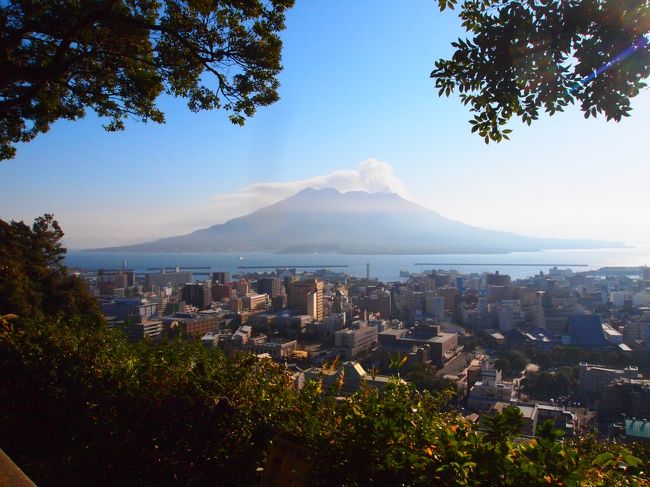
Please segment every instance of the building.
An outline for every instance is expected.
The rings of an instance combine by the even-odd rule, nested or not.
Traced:
[[[191,283],[193,280],[192,272],[184,271],[167,272],[163,269],[161,273],[153,273],[145,275],[145,288],[149,291],[157,288],[169,286],[170,287],[177,287],[187,283]]]
[[[323,282],[319,279],[309,279],[300,281],[290,282],[288,288],[288,308],[311,316],[317,321],[321,321],[324,317],[323,294]],[[310,300],[311,300],[311,313],[309,312]],[[309,295],[312,294],[310,299]]]
[[[499,413],[503,413],[504,409],[510,407],[514,407],[518,408],[522,415],[523,425],[519,432],[522,435],[534,436],[537,429],[538,421],[538,410],[536,405],[531,406],[523,405],[514,405],[510,403],[502,402],[496,402],[491,408],[488,413],[489,416]],[[480,418],[482,424],[486,416],[481,414]]]
[[[275,360],[280,361],[292,358],[293,355],[297,348],[297,340],[269,340],[264,336],[257,336],[259,337],[250,338],[246,343],[242,345],[242,350],[255,354],[267,354]]]
[[[257,292],[261,294],[266,294],[271,298],[282,295],[283,287],[281,278],[275,277],[265,277],[257,280]]]
[[[599,420],[604,422],[619,421],[624,417],[633,418],[650,418],[650,380],[646,380],[625,378],[619,378],[603,388],[601,401],[598,408]]]
[[[221,283],[217,281],[212,283],[212,301],[220,301],[231,298],[232,290],[231,286]]]
[[[365,384],[378,389],[383,390],[392,378],[385,376],[368,374],[365,370],[358,362],[349,361],[343,363],[339,368],[335,369],[313,367],[305,370],[305,381],[310,380],[322,381],[324,394],[333,388],[337,388],[338,394],[345,396],[353,394],[357,391]]]
[[[211,307],[212,299],[212,291],[210,287],[207,283],[188,283],[183,286],[182,291],[182,298],[185,303],[194,306],[199,309],[207,309]]]
[[[442,333],[437,326],[418,326],[418,327],[407,329],[395,329],[391,328],[379,333],[378,338],[383,352],[385,356],[399,352],[403,354],[407,354],[415,347],[421,347],[427,350],[428,360],[436,364],[441,364],[447,361],[458,346],[458,335],[455,333]]]
[[[212,283],[218,283],[222,285],[225,285],[226,283],[231,282],[231,276],[229,272],[212,272]]]
[[[334,333],[335,347],[335,352],[339,354],[344,360],[350,360],[362,357],[368,353],[373,348],[378,344],[378,329],[373,326],[369,326],[365,323],[361,322],[356,322],[354,328],[349,328],[338,331]]]
[[[460,304],[460,300],[461,296],[460,292],[457,288],[453,287],[444,287],[437,290],[438,295],[444,299],[444,305],[445,309],[450,311],[453,313],[456,309],[456,307]]]
[[[624,424],[625,432],[625,436],[627,441],[637,441],[650,442],[650,421],[646,419],[641,419],[633,418],[631,419],[625,419]]]
[[[165,329],[169,330],[171,334],[175,334],[179,333],[185,336],[201,336],[213,331],[217,330],[222,320],[219,314],[215,313],[177,313],[170,316],[165,316],[161,319]]]
[[[538,426],[549,420],[553,422],[555,428],[563,430],[566,437],[573,437],[574,435],[577,424],[577,415],[570,411],[566,410],[563,406],[559,406],[542,404],[537,404],[536,406],[538,413],[537,418]]]
[[[562,339],[564,345],[568,345],[585,348],[598,350],[605,349],[610,349],[615,346],[607,340],[601,319],[599,315],[590,315],[582,314],[580,315],[571,315],[568,320],[568,327],[567,334],[563,335]]]
[[[244,309],[253,310],[263,310],[267,308],[269,302],[269,298],[267,294],[249,294],[243,298],[243,305]]]
[[[511,283],[511,277],[508,275],[500,274],[498,270],[494,273],[488,273],[486,276],[486,285],[489,286],[493,285],[496,286],[509,286]]]
[[[503,381],[501,371],[493,368],[489,368],[481,370],[480,379],[473,385],[469,391],[467,402],[468,407],[477,411],[490,411],[497,402],[503,402],[510,405],[516,401],[515,391],[512,383]]]
[[[380,291],[373,293],[369,296],[362,296],[359,300],[359,307],[361,312],[378,313],[383,319],[389,319],[392,315],[392,302],[390,293],[387,291]]]
[[[585,393],[599,393],[606,386],[618,378],[627,378],[638,379],[643,377],[639,373],[638,368],[634,366],[625,367],[624,369],[615,369],[597,365],[591,365],[584,362],[579,363],[578,391]]]
[[[162,320],[147,320],[140,322],[126,322],[122,328],[129,340],[135,341],[145,339],[154,339],[161,336],[164,328]]]
[[[425,305],[425,313],[430,316],[434,317],[436,319],[440,322],[444,321],[445,315],[445,298],[441,296],[436,296],[431,292],[427,292],[424,297]]]
[[[242,298],[248,295],[251,291],[250,287],[250,283],[248,280],[244,279],[240,279],[235,285],[235,289],[237,292],[238,297]]]
[[[158,318],[160,310],[160,305],[140,298],[125,298],[117,297],[109,302],[105,302],[100,304],[102,315],[114,317],[119,321],[141,322]]]

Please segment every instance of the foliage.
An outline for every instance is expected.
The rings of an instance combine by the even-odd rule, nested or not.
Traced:
[[[571,104],[578,104],[586,119],[601,114],[608,120],[619,121],[631,112],[630,99],[636,96],[646,85],[644,81],[650,74],[650,2],[646,0],[570,0],[566,1],[502,0],[439,0],[440,9],[453,8],[460,4],[460,17],[468,37],[452,43],[455,51],[449,59],[438,60],[431,75],[441,96],[459,91],[461,103],[470,106],[472,132],[477,132],[486,142],[507,139],[510,132],[505,126],[512,117],[517,117],[529,125],[543,111],[551,115],[562,111]]]
[[[405,383],[392,382],[382,394],[368,385],[343,402],[323,392],[318,382],[310,382],[299,392],[282,366],[250,356],[223,357],[196,344],[175,340],[154,347],[147,343],[130,344],[117,332],[43,320],[4,320],[0,334],[0,385],[4,398],[0,406],[0,435],[8,452],[39,485],[250,485],[256,482],[274,438],[280,436],[310,448],[312,485],[545,485],[586,481],[585,485],[649,485],[641,471],[647,466],[617,445],[546,441],[542,438],[526,443],[513,441],[520,424],[519,411],[513,408],[488,420],[485,434],[454,413],[439,412],[445,398],[418,391]],[[610,453],[617,463],[599,463],[601,453]]]
[[[404,374],[404,378],[409,382],[415,385],[416,388],[420,390],[436,391],[440,392],[450,390],[455,392],[455,386],[453,382],[443,377],[438,376],[436,367],[428,364],[419,364],[414,367]]]
[[[499,358],[495,362],[495,367],[503,372],[503,375],[507,377],[518,377],[528,364],[528,360],[525,354],[519,351],[508,351],[501,354]]]
[[[70,317],[83,316],[86,325],[104,323],[95,299],[86,292],[83,283],[78,279],[69,275],[63,261],[66,251],[62,246],[60,241],[64,234],[53,216],[47,214],[36,219],[31,228],[22,222],[7,222],[0,220],[0,315],[11,313],[23,316],[32,316],[42,314],[52,317],[58,315]]]
[[[162,92],[187,99],[189,108],[194,111],[222,108],[228,111],[233,122],[242,125],[245,118],[253,115],[257,107],[271,104],[277,100],[278,76],[280,71],[281,43],[278,33],[284,29],[285,11],[293,5],[294,0],[229,0],[214,2],[203,0],[93,0],[48,2],[23,0],[0,2],[0,160],[14,157],[16,143],[29,141],[59,119],[75,120],[83,117],[89,108],[108,120],[106,130],[122,130],[127,117],[160,123],[164,122],[164,115],[156,105],[156,99]]]
[[[577,378],[572,368],[567,366],[561,368],[556,372],[548,372],[544,371],[537,373],[528,374],[521,382],[524,392],[533,398],[541,400],[548,400],[552,398],[556,399],[561,396],[567,396],[576,391],[577,385]]]

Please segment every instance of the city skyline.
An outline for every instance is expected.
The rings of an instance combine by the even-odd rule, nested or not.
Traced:
[[[456,97],[438,98],[429,76],[434,60],[451,52],[450,42],[462,34],[455,13],[439,13],[433,3],[420,1],[405,9],[387,2],[361,2],[350,5],[338,2],[300,4],[288,13],[279,103],[260,110],[243,128],[231,126],[222,112],[192,114],[179,99],[160,98],[169,122],[162,126],[128,123],[125,133],[105,133],[93,114],[78,122],[57,122],[49,133],[19,147],[16,159],[0,163],[3,191],[0,197],[0,218],[29,221],[41,213],[54,213],[66,233],[66,244],[73,248],[127,244],[184,233],[242,215],[313,184],[329,184],[339,190],[394,191],[415,202],[463,223],[532,236],[621,240],[629,244],[650,244],[650,224],[642,216],[649,208],[644,188],[650,174],[643,138],[650,115],[650,96],[647,90],[633,100],[633,115],[619,124],[583,118],[577,110],[540,119],[528,128],[514,122],[511,142],[486,145],[470,132],[469,113]],[[329,31],[336,24],[336,36]]]

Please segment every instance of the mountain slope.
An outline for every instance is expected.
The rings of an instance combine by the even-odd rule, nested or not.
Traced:
[[[510,233],[479,228],[448,219],[437,213],[391,193],[339,192],[334,189],[317,190],[308,188],[290,197],[241,217],[184,235],[165,238],[137,245],[96,249],[107,251],[142,251],[151,252],[174,251],[230,251],[234,252],[259,251],[302,253],[323,252],[352,253],[405,253],[422,254],[445,253],[483,253],[521,251],[558,248],[622,247],[620,242],[531,238]]]

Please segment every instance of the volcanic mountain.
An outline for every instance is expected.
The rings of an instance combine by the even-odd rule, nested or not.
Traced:
[[[498,253],[547,249],[623,247],[621,242],[533,238],[510,233],[479,228],[448,219],[433,211],[409,201],[393,193],[339,192],[334,189],[314,189],[308,188],[290,197],[241,217],[184,235],[159,239],[151,242],[127,246],[95,249],[105,251],[177,252],[210,251],[234,252],[263,251],[283,253],[414,254],[461,253]]]

